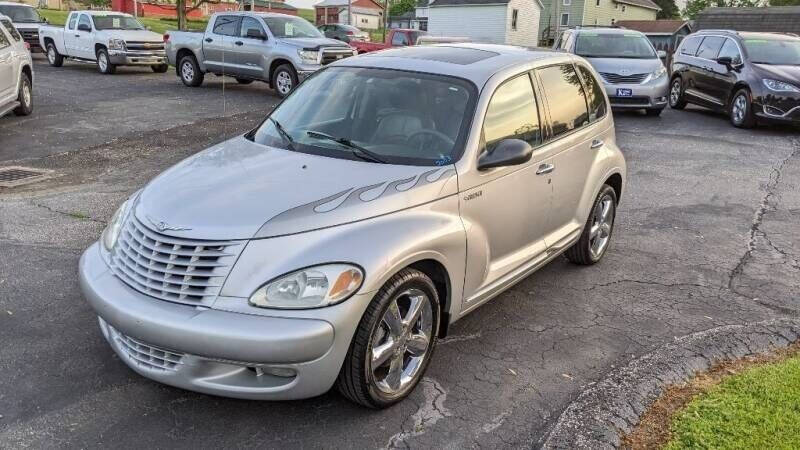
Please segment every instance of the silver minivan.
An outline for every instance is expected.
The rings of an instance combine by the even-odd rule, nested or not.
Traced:
[[[650,116],[658,116],[667,105],[668,101],[669,81],[667,70],[662,61],[666,56],[665,51],[656,51],[649,39],[642,32],[619,28],[578,28],[564,31],[555,44],[555,48],[582,56],[599,72],[613,108],[624,109],[643,109]]]
[[[491,45],[455,44],[393,49],[341,60],[312,75],[251,131],[192,156],[156,177],[121,205],[98,242],[83,253],[79,268],[82,291],[98,314],[101,331],[120,358],[140,375],[177,387],[228,397],[275,400],[316,397],[336,385],[346,398],[369,407],[386,407],[406,397],[424,375],[437,342],[452,324],[563,253],[576,264],[596,264],[609,249],[617,205],[625,187],[626,164],[615,140],[614,122],[596,73],[584,59],[564,53]]]

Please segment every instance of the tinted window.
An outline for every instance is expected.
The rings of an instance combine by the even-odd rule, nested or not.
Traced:
[[[392,37],[392,45],[395,46],[404,46],[409,45],[407,38],[405,33],[399,32],[395,32]]]
[[[15,23],[34,23],[41,22],[41,18],[36,10],[32,7],[25,5],[11,5],[5,4],[0,6],[0,13],[7,16]]]
[[[704,38],[699,48],[696,56],[701,58],[710,59],[715,59],[717,56],[724,41],[724,38],[720,37],[709,36]]]
[[[10,44],[10,43],[4,32],[0,28],[0,49],[7,48]]]
[[[748,54],[753,63],[773,65],[800,65],[800,40],[796,39],[745,39],[743,43]]]
[[[255,19],[251,17],[243,17],[241,27],[241,36],[246,38],[249,30],[254,30],[263,35],[266,36],[266,34],[263,29],[260,23]]]
[[[216,19],[213,30],[213,33],[223,35],[232,36],[236,36],[238,31],[239,18],[235,16],[220,16]]]
[[[577,37],[575,49],[576,54],[586,57],[615,58],[648,59],[655,59],[657,56],[651,45],[649,40],[642,34],[634,32],[614,33],[586,32],[580,32]]]
[[[574,68],[570,63],[561,65],[552,66],[537,70],[543,86],[550,112],[554,137],[573,130],[588,122],[588,116],[585,95],[579,78]]]
[[[742,59],[738,47],[734,41],[730,39],[726,39],[719,53],[718,57],[730,57],[734,65],[735,64],[742,64]]]
[[[538,145],[541,141],[541,132],[536,103],[532,85],[528,74],[517,77],[503,84],[496,90],[491,99],[488,107],[484,123],[483,136],[487,150],[492,151],[494,147],[500,140],[513,138],[523,140],[534,146]]]
[[[696,53],[702,39],[702,38],[698,36],[693,36],[695,37],[690,37],[685,39],[682,43],[680,53],[684,55],[694,56]]]
[[[85,25],[91,29],[91,22],[87,14],[81,14],[78,23],[79,27],[81,25]]]
[[[606,102],[603,89],[597,81],[589,69],[578,64],[579,71],[586,87],[587,98],[587,102],[589,106],[589,121],[593,122],[605,116],[607,109]]]
[[[69,22],[68,29],[73,30],[75,29],[78,14],[73,14],[70,18]]]
[[[115,14],[108,15],[96,15],[91,18],[94,21],[95,29],[100,30],[140,30],[144,29],[143,25],[134,18],[132,17]]]
[[[20,41],[21,40],[21,36],[19,33],[10,21],[6,19],[5,19],[1,21],[4,26],[9,33],[16,41]]]

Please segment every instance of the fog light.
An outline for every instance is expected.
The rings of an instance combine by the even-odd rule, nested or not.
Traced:
[[[292,378],[296,376],[296,372],[294,369],[287,367],[258,366],[254,368],[257,376],[261,376],[265,374],[283,378]]]
[[[775,116],[782,116],[786,113],[780,109],[772,106],[764,106],[765,113]]]

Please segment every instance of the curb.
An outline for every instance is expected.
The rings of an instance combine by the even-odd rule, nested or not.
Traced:
[[[552,449],[568,448],[576,449],[616,448],[620,446],[620,436],[630,432],[638,423],[640,416],[667,386],[685,381],[698,372],[706,370],[719,360],[734,359],[766,352],[772,349],[786,347],[800,339],[800,319],[783,318],[747,324],[721,326],[682,337],[634,360],[625,366],[613,370],[601,381],[592,384],[577,397],[561,414],[552,428],[534,445],[541,448]]]

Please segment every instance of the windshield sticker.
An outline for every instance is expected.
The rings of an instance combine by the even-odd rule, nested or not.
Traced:
[[[439,159],[435,161],[435,165],[440,166],[442,166],[450,164],[452,160],[450,156],[448,155],[441,155],[441,153]]]

